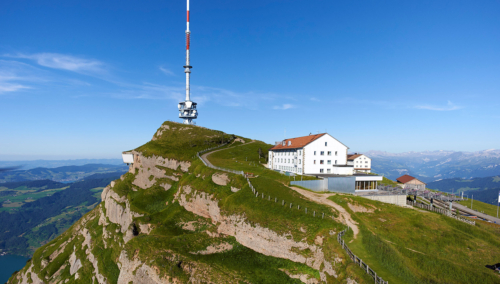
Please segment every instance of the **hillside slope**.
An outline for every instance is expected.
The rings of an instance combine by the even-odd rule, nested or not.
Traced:
[[[27,256],[31,256],[37,248],[53,239],[67,229],[84,215],[95,207],[100,201],[100,194],[103,188],[121,175],[114,173],[98,174],[87,177],[83,180],[70,184],[63,184],[48,180],[8,183],[0,184],[0,193],[10,193],[5,196],[0,196],[2,201],[8,198],[14,202],[20,203],[18,207],[5,207],[0,209],[12,209],[0,211],[0,251],[12,254]],[[27,198],[32,201],[26,203],[16,202]],[[9,188],[5,190],[1,188]]]
[[[115,173],[119,172],[120,174],[126,172],[126,168],[123,164],[119,165],[93,164],[85,164],[87,165],[75,166],[65,166],[54,168],[44,168],[40,167],[27,170],[17,170],[0,172],[0,186],[4,183],[47,179],[60,182],[73,182],[85,178],[94,174],[109,173]]]
[[[430,213],[388,205],[383,206],[372,201],[331,194],[322,196],[321,201],[331,196],[330,202],[317,202],[286,186],[290,178],[264,168],[258,164],[258,149],[267,150],[266,144],[257,141],[227,145],[210,160],[213,164],[239,170],[250,171],[259,176],[249,179],[258,192],[254,194],[243,176],[224,172],[207,167],[196,157],[198,151],[214,147],[233,137],[222,132],[199,127],[166,122],[158,130],[151,141],[133,151],[135,160],[128,173],[108,185],[102,192],[102,202],[59,237],[37,250],[32,259],[22,270],[11,277],[8,283],[267,283],[373,283],[373,279],[349,259],[337,241],[337,234],[350,223],[356,236],[349,232],[345,238],[352,238],[353,251],[358,254],[365,254],[372,267],[376,267],[392,283],[489,283],[499,279],[492,270],[480,270],[480,262],[471,269],[459,264],[467,254],[488,264],[500,253],[498,230],[479,227],[463,227],[452,218],[437,217]],[[435,258],[422,259],[424,266],[415,261],[408,261],[409,256],[391,245],[387,246],[369,237],[373,230],[367,218],[389,217],[398,211],[411,220],[415,219],[414,231],[430,237],[424,243],[431,242],[440,236],[463,248],[471,241],[471,252],[446,249],[448,260],[439,258],[447,270],[462,269],[458,276],[467,275],[463,280],[447,273],[445,277],[430,277],[423,272]],[[392,241],[398,237],[398,229],[408,229],[397,222],[389,222],[375,225],[385,228],[383,237]],[[372,203],[377,209],[369,213],[352,210],[347,202],[368,208]],[[434,228],[448,224],[452,233],[439,236]],[[357,246],[365,240],[372,240],[373,251]],[[401,275],[396,273],[406,264],[410,265]],[[430,220],[437,225],[430,228],[425,226]],[[489,253],[481,259],[478,255],[485,250]],[[403,261],[394,269],[390,268],[396,261]]]
[[[151,141],[133,151],[136,155],[135,162],[128,173],[105,188],[102,193],[103,202],[77,222],[59,237],[37,250],[32,259],[23,270],[11,277],[8,283],[57,283],[61,282],[78,283],[184,283],[192,282],[227,283],[241,282],[254,283],[301,283],[301,279],[309,283],[344,281],[348,278],[363,282],[368,279],[360,269],[347,262],[334,234],[343,228],[342,224],[330,218],[322,219],[284,208],[281,204],[271,204],[255,198],[244,177],[225,173],[208,168],[196,157],[196,152],[218,145],[231,137],[221,132],[198,127],[166,122],[160,128]],[[291,190],[276,182],[280,196],[287,198]],[[332,212],[328,207],[310,203],[311,208],[324,212]]]

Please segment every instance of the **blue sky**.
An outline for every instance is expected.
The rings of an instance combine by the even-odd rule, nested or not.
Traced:
[[[191,0],[192,97],[199,105],[199,125],[272,143],[286,136],[293,137],[327,131],[355,151],[380,150],[392,152],[439,150],[474,151],[499,147],[500,133],[500,1],[327,1]],[[185,1],[6,1],[0,3],[0,159],[119,158],[121,151],[132,149],[148,141],[164,120],[178,121],[177,103],[184,98],[185,24]]]

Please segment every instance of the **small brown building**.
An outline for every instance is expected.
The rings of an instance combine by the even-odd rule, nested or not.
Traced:
[[[399,184],[404,188],[406,189],[410,189],[425,190],[427,184],[419,180],[414,177],[408,175],[404,175],[396,179]]]

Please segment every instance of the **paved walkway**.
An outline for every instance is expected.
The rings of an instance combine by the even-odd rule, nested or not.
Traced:
[[[493,222],[496,222],[496,224],[500,224],[500,219],[483,213],[478,212],[460,204],[456,203],[452,203],[452,206],[455,208],[476,216]]]
[[[216,150],[202,154],[201,159],[205,161],[208,165],[213,166],[214,166],[208,159],[207,157],[211,154],[216,152],[225,150],[240,146],[247,145],[251,143],[255,142],[255,140],[251,140],[253,141],[249,142],[239,145],[225,148]],[[235,142],[233,141],[231,144],[232,144]]]

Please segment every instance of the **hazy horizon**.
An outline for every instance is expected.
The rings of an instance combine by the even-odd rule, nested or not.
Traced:
[[[435,1],[411,2],[394,1],[378,2],[351,2],[319,1],[312,4],[297,0],[235,1],[192,1],[190,13],[191,45],[191,98],[198,103],[198,125],[271,143],[286,138],[326,131],[356,152],[366,152],[371,149],[396,153],[400,152],[451,149],[474,151],[497,148],[500,135],[498,129],[500,98],[500,22],[498,1],[463,2]],[[167,120],[179,122],[177,105],[185,96],[185,3],[181,1],[115,2],[90,1],[61,4],[57,1],[0,1],[0,104],[2,108],[0,115],[0,156],[51,157],[118,157],[122,151],[133,149],[149,141],[160,125]]]

